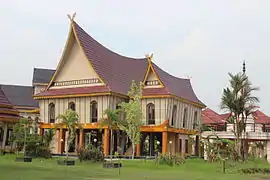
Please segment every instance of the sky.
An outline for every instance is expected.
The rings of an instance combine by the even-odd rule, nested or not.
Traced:
[[[153,59],[155,63],[174,76],[190,78],[196,95],[211,109],[221,113],[220,104],[223,88],[228,86],[229,72],[236,73],[241,72],[243,60],[246,60],[246,72],[254,86],[261,89],[253,94],[260,98],[259,106],[263,112],[270,115],[270,85],[268,77],[270,62],[270,0],[264,0],[168,0],[164,1],[150,0],[75,0],[45,0],[0,0],[0,40],[1,55],[0,64],[0,84],[31,85],[32,76],[34,67],[55,69],[59,61],[67,38],[69,27],[69,21],[66,15],[76,12],[75,20],[93,37],[103,45],[120,54],[131,57],[143,57],[148,53],[154,53]]]

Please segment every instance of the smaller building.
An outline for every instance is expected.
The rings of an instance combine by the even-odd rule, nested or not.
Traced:
[[[233,131],[233,124],[230,113],[220,114],[219,114],[208,108],[207,108],[202,111],[202,123],[205,128],[204,130],[210,129],[214,131],[218,131],[231,132]],[[257,110],[250,114],[252,115],[247,117],[246,125],[246,129],[245,132],[270,132],[270,117],[265,114],[261,111]]]
[[[241,139],[247,139],[247,144],[243,145],[246,151],[250,151],[253,144],[260,143],[265,148],[260,148],[263,152],[261,156],[267,155],[269,163],[270,161],[270,117],[265,114],[260,110],[256,110],[247,117],[245,130],[242,135]],[[208,108],[207,108],[202,111],[202,117],[201,115],[203,127],[202,137],[205,138],[211,135],[215,135],[223,139],[228,139],[232,140],[236,138],[234,134],[234,123],[230,113],[223,114],[219,114]]]
[[[8,99],[0,86],[0,147],[1,149],[10,148],[12,144],[11,145],[11,140],[12,128],[15,123],[18,122],[19,118],[19,111],[16,109],[14,107],[10,102]]]
[[[18,120],[22,117],[33,120],[39,121],[39,106],[36,100],[33,99],[33,86],[7,85],[0,85],[0,148],[3,149],[8,150],[12,148],[11,139],[14,124],[18,122]],[[33,128],[33,133],[38,133],[38,128]]]

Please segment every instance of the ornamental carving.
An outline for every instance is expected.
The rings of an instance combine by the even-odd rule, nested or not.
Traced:
[[[146,81],[145,84],[147,86],[155,86],[160,85],[159,81],[157,80],[154,80],[150,81]]]
[[[75,85],[90,84],[96,84],[101,83],[99,79],[97,78],[94,78],[90,79],[85,79],[79,80],[63,81],[55,82],[54,81],[53,86],[70,86]]]

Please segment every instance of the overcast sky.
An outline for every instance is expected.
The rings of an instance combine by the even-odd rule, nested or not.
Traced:
[[[223,88],[228,85],[228,72],[236,73],[242,70],[242,62],[246,59],[247,72],[253,84],[261,89],[256,94],[260,99],[260,108],[270,116],[270,86],[269,82],[270,48],[270,0],[168,0],[164,1],[150,0],[67,0],[0,0],[0,19],[1,23],[0,30],[1,48],[0,71],[0,84],[14,84],[31,85],[32,76],[34,67],[51,68],[55,69],[60,58],[69,31],[69,22],[66,14],[76,11],[77,15],[75,19],[89,34],[102,44],[116,52],[126,56],[141,57],[150,52],[154,53],[154,62],[173,75],[180,77],[190,76],[194,90],[199,98],[209,107],[220,112],[220,100]]]

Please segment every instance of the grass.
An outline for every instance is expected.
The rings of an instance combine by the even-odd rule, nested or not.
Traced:
[[[119,169],[103,169],[101,164],[96,164],[88,162],[76,162],[76,165],[72,167],[60,166],[56,164],[57,158],[47,159],[49,160],[39,159],[33,159],[32,163],[15,162],[15,156],[9,156],[0,156],[0,179],[3,180],[73,180],[115,180],[119,179],[128,180],[162,180],[166,179],[173,180],[222,180],[263,180],[270,179],[270,175],[245,175],[237,173],[237,169],[245,167],[259,167],[270,168],[270,165],[263,161],[256,161],[243,164],[239,164],[235,167],[228,168],[226,174],[222,173],[222,169],[220,163],[215,163],[211,164],[207,163],[202,160],[189,160],[184,164],[179,166],[171,167],[164,165],[160,165],[159,168],[151,161],[137,160],[127,160],[123,161],[123,168],[121,169],[121,173],[119,176]]]

